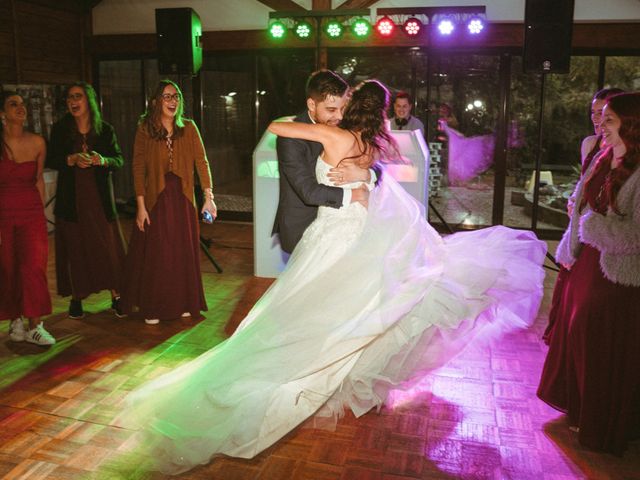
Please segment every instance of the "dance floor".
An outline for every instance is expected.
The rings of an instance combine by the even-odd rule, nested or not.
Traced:
[[[242,480],[335,480],[482,479],[640,479],[640,442],[635,442],[622,458],[581,449],[562,415],[535,398],[535,392],[546,348],[539,339],[547,318],[555,273],[547,270],[544,302],[534,327],[505,336],[491,345],[473,346],[444,367],[426,377],[410,391],[395,394],[389,406],[356,419],[348,413],[333,432],[301,427],[252,460],[220,459],[180,476],[186,479]],[[109,310],[109,293],[95,295],[85,302],[86,318],[75,320],[67,318],[68,299],[54,298],[54,312],[45,322],[59,343],[47,349],[24,343],[12,343],[7,336],[9,321],[0,322],[0,477],[6,479],[159,479],[166,477],[148,470],[146,457],[138,452],[133,432],[112,426],[125,395],[134,387],[202,353],[227,337],[271,281],[252,277],[252,225],[220,222],[205,228],[204,235],[214,239],[211,251],[225,271],[218,275],[203,255],[202,265],[209,310],[202,320],[186,318],[148,327],[141,320],[116,318]],[[49,260],[49,280],[54,285],[53,259]]]

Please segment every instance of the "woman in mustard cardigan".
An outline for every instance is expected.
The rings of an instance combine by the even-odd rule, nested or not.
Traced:
[[[145,113],[140,120],[134,144],[133,173],[137,204],[137,216],[130,242],[125,270],[122,300],[125,312],[142,314],[147,324],[157,324],[160,320],[199,315],[207,309],[201,280],[199,246],[199,228],[194,191],[194,168],[198,173],[205,197],[202,213],[209,212],[214,219],[218,212],[213,199],[211,175],[202,140],[194,122],[183,118],[183,98],[179,86],[168,80],[161,80],[158,85]]]

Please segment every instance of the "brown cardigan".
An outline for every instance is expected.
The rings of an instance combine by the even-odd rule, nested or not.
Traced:
[[[196,167],[202,188],[212,188],[212,182],[209,166],[201,137],[195,124],[190,120],[185,120],[185,127],[182,136],[175,138],[173,142],[173,167],[169,169],[168,149],[164,140],[154,140],[146,132],[142,126],[138,127],[135,140],[132,169],[136,196],[144,196],[147,210],[151,211],[156,203],[158,196],[165,188],[164,175],[170,171],[181,178],[183,194],[195,205],[194,188],[194,165]]]

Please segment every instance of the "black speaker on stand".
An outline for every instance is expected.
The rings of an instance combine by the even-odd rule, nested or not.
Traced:
[[[525,73],[541,73],[540,100],[540,110],[538,122],[538,143],[536,155],[534,192],[532,210],[532,229],[537,230],[540,175],[542,160],[542,153],[543,123],[545,100],[545,79],[547,73],[569,73],[571,53],[572,31],[574,8],[574,0],[526,0],[525,9],[525,28],[523,58],[523,69]],[[546,256],[559,268],[557,261],[547,252]]]
[[[192,8],[165,8],[167,9],[155,9],[158,59],[159,74],[183,74],[196,75],[202,66],[202,48],[201,41],[202,31],[200,17]]]
[[[523,61],[524,73],[568,73],[570,64],[573,19],[574,9],[574,0],[526,0],[525,11],[525,27]]]

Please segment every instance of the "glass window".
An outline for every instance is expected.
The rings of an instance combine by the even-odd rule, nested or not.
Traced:
[[[201,73],[203,114],[202,135],[214,177],[214,182],[216,194],[234,194],[251,196],[251,154],[255,143],[254,124],[255,81],[254,76],[254,54],[248,53],[243,55],[225,55],[206,57]]]
[[[133,147],[138,119],[143,111],[145,105],[141,81],[142,62],[138,60],[116,60],[112,61],[102,61],[99,65],[99,76],[100,94],[103,115],[106,121],[113,125],[125,160],[125,165],[114,174],[114,192],[117,199],[121,201],[134,197],[131,163],[133,156]]]
[[[545,105],[543,121],[539,204],[537,214],[537,229],[565,230],[568,222],[566,211],[567,200],[573,189],[580,173],[580,146],[583,138],[593,133],[589,115],[592,95],[597,89],[599,57],[573,56],[569,74],[548,74],[545,78]],[[512,75],[508,135],[507,185],[504,223],[509,226],[530,228],[532,223],[531,217],[536,157],[538,149],[539,114],[541,86],[541,77],[537,74],[523,73],[522,58],[517,56],[512,58]]]
[[[605,87],[610,88],[614,87],[629,91],[640,91],[640,57],[629,57],[607,56],[605,66]]]
[[[429,184],[431,205],[438,212],[430,211],[429,218],[434,225],[441,223],[440,215],[452,229],[483,226],[492,224],[494,173],[493,162],[495,146],[495,132],[499,106],[499,55],[446,54],[433,54],[419,69],[418,78],[428,78],[428,85],[419,88],[419,98],[425,97],[428,88],[429,108],[428,126],[426,135],[431,153]]]

